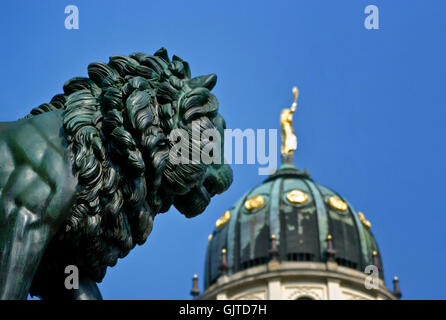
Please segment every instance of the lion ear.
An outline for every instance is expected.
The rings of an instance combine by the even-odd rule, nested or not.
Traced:
[[[206,88],[210,91],[213,89],[216,84],[217,80],[217,78],[216,74],[209,74],[211,75],[199,76],[194,78],[190,80],[189,81],[188,83],[191,88],[195,88],[202,87]]]

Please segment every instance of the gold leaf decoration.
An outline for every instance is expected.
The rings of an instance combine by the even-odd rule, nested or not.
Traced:
[[[300,190],[295,189],[287,193],[286,197],[288,201],[294,204],[303,204],[307,202],[308,200],[308,195],[304,192]]]
[[[264,197],[260,195],[257,195],[245,201],[244,205],[246,209],[250,211],[260,207],[265,203],[265,201]]]
[[[339,211],[346,211],[348,207],[347,203],[342,200],[337,196],[331,196],[329,199],[329,205],[333,208]]]
[[[371,222],[367,220],[362,212],[358,212],[358,215],[360,220],[364,226],[368,229],[372,228],[371,227]]]
[[[230,211],[225,211],[222,215],[216,222],[216,227],[219,228],[220,228],[228,222],[231,216],[231,215]]]

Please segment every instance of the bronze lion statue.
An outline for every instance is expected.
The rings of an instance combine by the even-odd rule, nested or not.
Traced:
[[[135,53],[129,56],[112,56],[108,63],[93,63],[88,66],[88,77],[75,77],[64,84],[63,93],[55,96],[50,103],[41,105],[24,118],[15,122],[0,124],[0,299],[26,299],[29,294],[45,299],[102,299],[96,283],[102,281],[108,266],[112,267],[133,248],[144,243],[151,231],[155,216],[166,211],[173,205],[188,218],[203,212],[214,195],[224,192],[232,183],[232,169],[223,161],[207,164],[202,162],[174,163],[168,155],[175,142],[168,137],[174,129],[183,129],[192,141],[193,122],[198,121],[200,133],[208,129],[218,130],[222,137],[226,121],[218,114],[218,101],[210,92],[217,82],[214,74],[192,78],[188,63],[176,56],[170,58],[163,47],[152,56],[142,53]],[[67,266],[77,266],[79,274],[78,289],[68,290],[65,285]],[[223,139],[208,141],[196,141],[190,148],[209,148],[209,144],[223,144]]]

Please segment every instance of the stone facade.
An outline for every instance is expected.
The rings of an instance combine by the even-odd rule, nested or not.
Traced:
[[[368,275],[357,270],[340,266],[334,262],[323,263],[319,262],[271,262],[267,265],[261,265],[238,272],[230,276],[222,276],[202,294],[199,299],[222,300],[294,300],[301,299],[324,300],[393,300],[397,299],[386,287],[382,279],[378,279],[378,288],[367,289],[365,283]]]

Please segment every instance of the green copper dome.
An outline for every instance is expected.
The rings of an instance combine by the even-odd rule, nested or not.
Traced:
[[[364,271],[366,266],[374,264],[382,271],[378,273],[383,278],[381,257],[375,240],[370,230],[370,224],[361,213],[356,212],[348,201],[334,191],[314,182],[307,171],[298,170],[294,165],[288,163],[283,165],[260,185],[248,192],[217,221],[217,225],[209,240],[206,257],[205,274],[205,288],[209,287],[225,272],[229,275],[257,265],[267,264],[275,254],[279,261],[304,261],[325,262],[332,259],[342,266]]]

